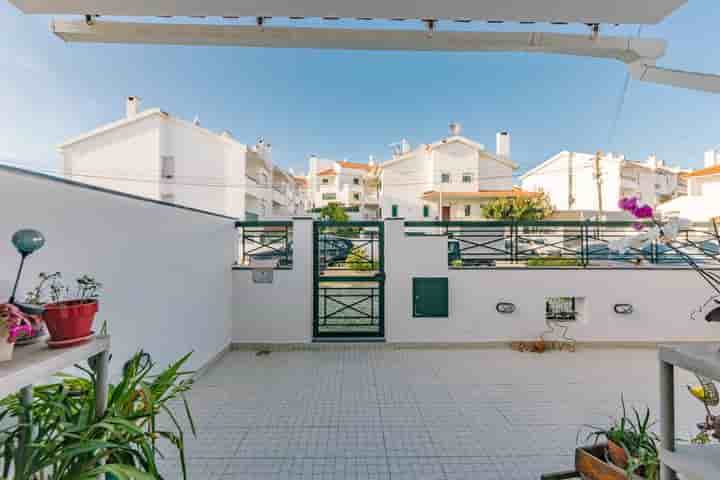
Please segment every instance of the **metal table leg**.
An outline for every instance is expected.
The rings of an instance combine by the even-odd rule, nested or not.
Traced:
[[[92,367],[95,372],[97,378],[96,387],[96,393],[95,406],[96,418],[102,417],[105,413],[107,405],[108,389],[108,375],[109,353],[107,350],[96,355],[91,363]],[[105,480],[105,474],[101,474],[96,477],[100,480]]]
[[[660,362],[660,395],[661,447],[669,451],[675,451],[675,426],[674,383],[674,369],[673,365],[665,362]],[[664,464],[661,465],[660,480],[677,480],[677,476],[675,472]]]
[[[15,459],[15,471],[20,473],[16,473],[16,478],[21,479],[25,478],[26,461],[29,453],[28,451],[29,447],[28,445],[32,439],[32,413],[30,409],[33,399],[33,387],[30,385],[21,389],[19,396],[21,405],[25,407],[25,411],[19,422],[25,426],[21,429],[21,433],[18,448]]]

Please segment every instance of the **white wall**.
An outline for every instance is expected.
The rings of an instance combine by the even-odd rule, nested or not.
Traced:
[[[234,269],[232,277],[233,297],[233,327],[232,334],[233,342],[240,343],[306,343],[312,340],[312,219],[294,219],[293,224],[293,270],[275,270],[273,284],[257,284],[252,281],[253,270],[238,268]]]
[[[5,267],[0,274],[0,295],[8,298],[19,257],[10,243],[11,234],[19,228],[34,228],[42,231],[48,241],[43,249],[29,257],[19,292],[23,294],[33,287],[39,272],[61,271],[69,280],[86,273],[94,276],[105,285],[94,327],[96,331],[107,320],[112,338],[113,372],[117,373],[125,359],[141,348],[151,353],[158,362],[165,364],[194,349],[191,367],[200,367],[228,345],[231,334],[231,265],[235,259],[236,233],[231,219],[97,190],[42,176],[2,167],[0,173],[0,262]]]
[[[71,179],[105,188],[121,191],[158,200],[160,194],[158,181],[160,170],[160,129],[163,121],[159,113],[129,124],[122,128],[112,129],[106,132],[65,148],[63,155],[64,171],[66,176]]]
[[[643,341],[720,340],[720,329],[700,319],[693,322],[688,318],[693,309],[708,298],[711,292],[695,272],[684,270],[534,270],[530,269],[452,270],[447,267],[447,240],[443,237],[406,237],[401,220],[387,220],[386,225],[387,296],[386,301],[386,337],[388,342],[463,342],[504,341],[535,338],[546,328],[544,318],[545,298],[555,296],[574,296],[586,298],[582,320],[570,328],[570,335],[581,341]],[[449,318],[412,318],[412,277],[447,277],[449,281]],[[517,307],[516,313],[508,315],[498,314],[494,308],[498,302],[513,302]],[[636,311],[630,315],[618,315],[612,310],[615,303],[631,303]]]

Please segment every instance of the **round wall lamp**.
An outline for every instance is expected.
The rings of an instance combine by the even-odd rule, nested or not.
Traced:
[[[630,304],[615,304],[613,308],[615,313],[623,315],[632,314],[634,310],[632,305]]]
[[[511,314],[515,312],[516,308],[515,304],[508,302],[500,302],[496,304],[496,310],[498,313],[505,314]]]
[[[11,239],[12,243],[21,257],[19,268],[16,277],[11,296],[7,303],[14,304],[17,290],[26,257],[41,248],[45,244],[45,239],[42,233],[33,229],[23,229],[15,232]]]

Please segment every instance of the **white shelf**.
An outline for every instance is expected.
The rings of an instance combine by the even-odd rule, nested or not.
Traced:
[[[694,372],[700,375],[714,380],[720,382],[720,343],[710,343],[687,344],[672,346],[666,345],[660,346],[659,353],[660,360],[680,368]]]
[[[15,347],[12,361],[0,363],[0,399],[15,392],[22,388],[35,383],[46,381],[55,374],[110,348],[110,336],[97,337],[86,343],[75,347],[60,349],[49,349],[44,340],[36,344],[19,347]]]
[[[720,445],[698,445],[678,444],[674,452],[663,449],[660,454],[661,462],[668,466],[677,472],[684,474],[684,478],[691,480],[716,480],[720,478]]]

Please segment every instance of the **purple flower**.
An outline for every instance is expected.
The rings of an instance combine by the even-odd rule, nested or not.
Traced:
[[[631,212],[638,208],[638,201],[637,197],[624,197],[619,200],[618,206],[621,210]]]
[[[632,212],[636,218],[644,219],[647,218],[652,218],[654,214],[652,207],[648,205],[645,205],[636,207]]]
[[[635,222],[632,226],[634,230],[639,231],[643,230],[645,226],[644,224],[639,222]]]

